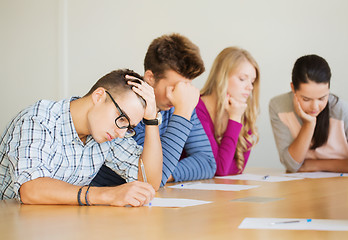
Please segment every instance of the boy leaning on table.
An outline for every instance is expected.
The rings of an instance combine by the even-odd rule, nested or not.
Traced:
[[[0,200],[15,198],[26,204],[72,204],[87,205],[98,204],[118,206],[140,206],[147,203],[154,197],[155,191],[159,188],[162,175],[162,151],[158,128],[155,124],[146,126],[144,147],[139,146],[133,138],[124,136],[134,134],[133,128],[143,119],[151,120],[156,118],[157,111],[154,92],[153,88],[143,81],[140,76],[131,70],[125,69],[112,72],[99,79],[87,94],[81,98],[77,97],[58,101],[41,100],[20,112],[11,122],[0,139]],[[109,187],[91,187],[90,183],[104,163],[120,176],[125,179],[127,183],[119,186]],[[141,158],[144,163],[148,183],[135,180],[143,180],[138,164]]]

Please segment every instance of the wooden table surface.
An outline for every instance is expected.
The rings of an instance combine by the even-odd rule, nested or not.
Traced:
[[[277,183],[253,181],[213,179],[199,181],[207,183],[221,183],[259,185],[260,187],[248,190],[244,190],[237,192],[225,191],[192,190],[165,188],[161,188],[155,196],[162,197],[183,198],[212,201],[213,203],[190,207],[178,208],[147,207],[131,208],[133,207],[81,206],[35,205],[22,205],[12,200],[0,201],[0,239],[17,239],[25,240],[38,239],[163,239],[167,240],[172,239],[180,240],[193,239],[303,239],[348,239],[348,231],[273,230],[237,229],[245,217],[335,219],[348,220],[348,177],[339,177],[339,178],[307,179]],[[230,200],[249,196],[258,197],[281,198],[277,201],[260,203],[256,202],[234,202]],[[281,174],[283,170],[250,168],[245,172],[264,174]]]

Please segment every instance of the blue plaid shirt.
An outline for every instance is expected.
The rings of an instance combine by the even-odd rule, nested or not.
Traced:
[[[138,160],[143,148],[137,144],[133,138],[120,138],[110,142],[98,143],[89,135],[85,145],[80,140],[74,126],[70,112],[70,102],[78,98],[74,97],[69,100],[68,99],[56,102],[52,101],[42,100],[20,112],[11,122],[0,139],[0,199],[8,199],[15,198],[20,199],[19,192],[21,185],[28,181],[41,177],[48,177],[60,180],[75,185],[88,185],[104,163],[128,182],[136,180],[138,172]]]

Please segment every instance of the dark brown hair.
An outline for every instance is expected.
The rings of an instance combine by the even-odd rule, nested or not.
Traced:
[[[133,76],[139,79],[143,80],[143,77],[141,76],[137,73],[131,70],[127,69],[120,69],[111,72],[102,77],[96,82],[85,96],[88,96],[92,94],[97,88],[101,87],[112,93],[116,94],[121,95],[128,91],[132,91],[132,86],[127,83],[127,81],[132,81],[140,83],[140,81],[138,80],[134,80],[126,79],[125,75]],[[145,106],[145,101],[141,96],[137,95],[141,101],[143,106]]]
[[[187,38],[179,34],[173,34],[169,35],[164,35],[160,37],[153,40],[148,49],[144,61],[144,65],[145,71],[150,69],[153,73],[156,80],[163,78],[165,70],[172,70],[176,72],[184,77],[188,79],[194,79],[205,71],[204,63],[200,55],[200,51],[198,47],[194,44]]]
[[[300,88],[300,84],[305,83],[312,81],[319,84],[322,83],[327,83],[330,88],[331,72],[329,65],[325,59],[317,55],[312,55],[307,55],[303,56],[296,60],[293,68],[292,75],[292,81],[294,88],[294,90],[298,90]],[[329,133],[329,115],[330,111],[329,100],[327,105],[317,117],[316,125],[312,139],[312,144],[310,149],[315,149],[325,144],[327,141]],[[335,96],[335,103],[332,104],[337,103],[338,98]]]

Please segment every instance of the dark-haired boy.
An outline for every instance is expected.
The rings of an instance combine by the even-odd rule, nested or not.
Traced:
[[[151,145],[145,142],[143,151],[132,138],[123,138],[126,133],[131,134],[134,127],[144,118],[155,118],[157,113],[154,94],[151,86],[139,79],[139,75],[129,70],[119,70],[109,73],[100,79],[83,98],[74,97],[57,102],[45,100],[40,101],[20,112],[12,121],[0,139],[0,199],[7,199],[16,198],[27,204],[76,204],[85,205],[98,204],[120,206],[130,205],[139,206],[149,202],[154,197],[155,189],[159,188],[162,172],[162,155],[158,126],[146,126],[146,139],[151,139]],[[92,187],[88,186],[100,168],[104,163],[129,183],[114,187]],[[135,181],[143,178],[138,168],[139,159],[143,160],[146,170],[148,183]]]

